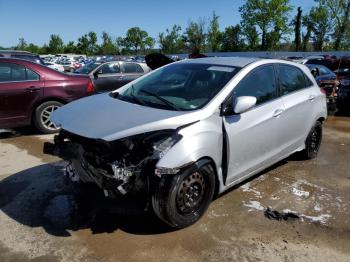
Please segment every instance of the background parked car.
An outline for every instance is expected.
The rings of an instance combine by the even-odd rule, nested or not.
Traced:
[[[44,64],[50,68],[51,68],[60,72],[64,72],[64,67],[62,65],[52,62],[45,62]]]
[[[339,84],[338,90],[336,104],[338,111],[345,112],[350,112],[350,77],[346,77],[340,81],[340,86]]]
[[[337,79],[340,80],[341,80],[347,77],[350,77],[350,68],[340,68],[336,70],[333,72],[337,75]]]
[[[37,64],[32,62],[18,59],[4,58],[0,58],[0,129],[5,128],[13,128],[33,124],[41,131],[45,133],[52,133],[58,130],[56,126],[50,121],[50,114],[59,107],[66,103],[93,93],[94,89],[90,78],[82,75],[78,76],[64,74],[42,65]]]
[[[41,59],[39,55],[31,53],[26,51],[10,50],[0,50],[0,57],[11,58],[16,58],[31,61],[40,64],[44,64],[43,60]]]
[[[59,64],[63,66],[65,72],[73,72],[75,70],[74,63],[74,62],[68,59],[63,59],[65,60],[61,60],[57,62]]]
[[[314,64],[306,64],[306,65],[310,70],[312,74],[315,78],[318,84],[325,92],[328,98],[332,98],[336,97],[337,91],[337,87],[339,83],[337,80],[337,78],[336,74],[326,67],[322,65]]]
[[[146,64],[142,63],[133,62],[115,61],[110,62],[106,62],[102,63],[100,62],[96,62],[88,64],[81,68],[76,70],[75,73],[86,74],[90,76],[93,81],[96,92],[102,92],[111,91],[117,89],[126,84],[151,71],[151,70]]]

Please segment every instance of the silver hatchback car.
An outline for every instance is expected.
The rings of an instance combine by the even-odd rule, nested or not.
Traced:
[[[140,196],[140,200],[151,203],[157,216],[171,226],[177,228],[186,227],[196,222],[205,212],[213,198],[231,187],[298,151],[307,159],[316,157],[322,138],[322,124],[327,116],[326,99],[308,69],[303,65],[280,60],[241,58],[205,58],[177,62],[160,68],[128,84],[117,91],[85,98],[69,104],[52,113],[52,121],[61,128],[60,134],[55,137],[55,143],[45,143],[44,152],[58,156],[68,161],[67,175],[81,185],[92,183],[97,184],[104,192],[106,197],[117,198],[123,195]]]

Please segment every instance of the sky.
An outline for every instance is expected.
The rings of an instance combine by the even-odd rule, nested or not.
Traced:
[[[240,20],[239,7],[244,4],[244,0],[138,0],[128,0],[124,1],[112,0],[0,0],[0,46],[8,47],[17,45],[18,39],[22,37],[29,43],[40,45],[48,43],[50,34],[59,34],[65,43],[69,41],[76,41],[81,35],[93,30],[100,36],[104,30],[113,36],[124,36],[127,30],[131,27],[137,26],[145,30],[153,37],[157,38],[158,34],[176,23],[184,29],[190,20],[197,21],[199,17],[210,19],[214,10],[218,14],[221,30],[228,26],[237,24]],[[314,5],[314,0],[289,0],[295,9],[300,5],[305,13]],[[293,16],[297,12],[293,9]]]

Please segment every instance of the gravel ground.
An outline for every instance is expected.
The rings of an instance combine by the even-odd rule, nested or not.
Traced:
[[[64,163],[58,159],[41,153],[44,141],[51,140],[52,136],[38,135],[29,130],[24,130],[21,135],[2,135],[0,145],[0,261],[189,261],[350,261],[350,118],[340,117],[330,117],[325,125],[323,142],[318,159],[300,162],[296,157],[291,157],[227,192],[214,201],[204,217],[196,224],[186,229],[174,231],[160,222],[151,214],[125,215],[111,214],[103,209],[81,208],[79,203],[72,193],[75,188],[63,178]],[[299,218],[279,221],[267,219],[264,215],[264,211],[268,207],[281,212],[297,214]],[[94,195],[88,195],[85,200],[92,205],[96,202]]]

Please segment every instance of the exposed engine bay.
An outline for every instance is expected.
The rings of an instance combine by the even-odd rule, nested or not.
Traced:
[[[163,174],[174,174],[178,172],[178,169],[156,168],[156,164],[162,157],[181,137],[176,130],[164,130],[145,133],[109,142],[99,139],[93,139],[87,138],[62,130],[54,139],[54,144],[48,142],[44,144],[44,153],[57,156],[67,161],[66,173],[74,182],[89,183],[95,183],[104,191],[105,195],[113,198],[119,195],[132,194],[136,194],[149,191],[151,182],[150,180],[155,179]]]

